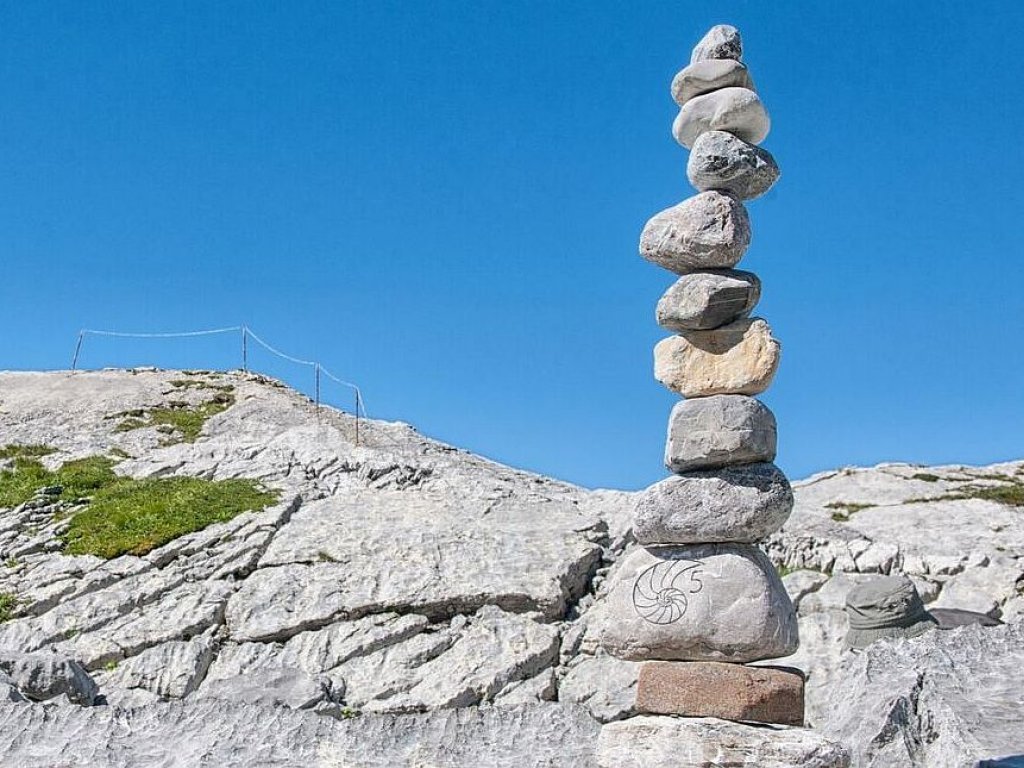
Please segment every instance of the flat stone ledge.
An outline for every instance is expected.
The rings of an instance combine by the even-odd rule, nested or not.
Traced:
[[[684,718],[645,715],[604,725],[598,739],[596,760],[599,768],[651,768],[665,766],[676,768],[721,768],[725,766],[748,766],[760,768],[849,768],[850,756],[846,748],[807,729],[782,726],[758,726],[729,722],[712,718]]]

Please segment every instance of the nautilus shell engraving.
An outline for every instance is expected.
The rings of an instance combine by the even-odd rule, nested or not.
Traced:
[[[679,559],[662,561],[646,569],[638,576],[633,588],[633,604],[638,615],[645,620],[654,624],[670,624],[679,620],[686,612],[688,605],[687,595],[699,593],[703,588],[703,562]]]

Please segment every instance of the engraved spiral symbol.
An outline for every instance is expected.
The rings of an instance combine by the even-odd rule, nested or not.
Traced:
[[[634,584],[633,595],[633,604],[638,615],[646,621],[656,624],[670,624],[679,620],[686,612],[688,605],[687,595],[700,592],[704,586],[701,578],[703,563],[699,561],[681,560],[666,560],[649,567],[641,573]]]

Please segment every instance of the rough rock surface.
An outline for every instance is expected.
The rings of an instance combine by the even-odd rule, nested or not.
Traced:
[[[705,59],[689,65],[676,75],[671,84],[671,93],[674,100],[680,107],[693,97],[725,87],[740,87],[755,90],[747,68],[739,60],[729,59]]]
[[[0,444],[48,445],[57,451],[41,460],[52,469],[72,458],[117,453],[116,472],[137,477],[188,475],[217,479],[252,477],[281,490],[281,503],[259,513],[248,513],[177,539],[143,556],[124,555],[111,560],[60,553],[58,507],[34,502],[0,513],[0,591],[17,597],[16,617],[0,625],[0,650],[8,655],[32,652],[75,659],[91,672],[110,705],[139,707],[171,698],[191,701],[217,695],[260,701],[252,680],[277,680],[271,698],[291,707],[316,699],[318,713],[329,703],[353,711],[404,712],[556,698],[557,683],[574,654],[559,658],[562,639],[588,610],[596,584],[628,539],[631,495],[615,491],[590,491],[499,465],[420,436],[407,425],[363,420],[357,446],[352,416],[327,408],[318,417],[308,399],[257,375],[143,370],[40,374],[0,373]],[[217,387],[233,387],[234,405],[208,420],[196,442],[173,442],[154,428],[119,431],[117,414],[182,401],[203,403]]]
[[[77,661],[55,653],[11,653],[0,651],[0,670],[5,674],[5,681],[17,688],[24,696],[33,701],[45,701],[63,696],[72,703],[87,706],[92,705],[98,692],[96,683]]]
[[[117,449],[127,453],[115,470],[133,476],[255,477],[282,490],[281,504],[177,539],[143,557],[100,558],[60,554],[58,506],[44,499],[0,512],[0,591],[17,596],[16,618],[0,625],[0,646],[5,653],[58,652],[83,664],[99,687],[98,707],[81,708],[62,696],[31,704],[0,670],[0,763],[22,766],[87,765],[166,765],[169,750],[180,750],[182,764],[249,765],[523,765],[592,765],[596,724],[633,714],[639,664],[603,654],[598,643],[607,592],[629,543],[634,494],[583,489],[502,466],[422,437],[406,425],[363,420],[357,447],[352,417],[329,409],[317,419],[310,401],[262,377],[138,370],[72,374],[0,374],[0,443],[51,444],[59,452],[42,460],[48,466]],[[1008,621],[1024,612],[1024,534],[1019,509],[996,499],[1024,482],[1024,462],[981,467],[889,465],[827,472],[795,484],[794,514],[767,544],[798,609],[801,649],[782,663],[806,670],[807,721],[819,728],[831,713],[842,659],[843,599],[852,585],[879,572],[907,571],[928,604],[983,609]],[[346,577],[357,593],[350,603],[330,589],[292,622],[236,596],[262,570],[294,569],[300,577],[338,566],[339,555],[371,575]],[[206,684],[287,667],[327,678],[336,701],[314,711],[231,703],[202,696]],[[162,445],[167,437],[153,428],[120,432],[109,415],[179,400],[202,402],[209,394],[199,385],[183,390],[169,382],[184,379],[235,387],[236,404],[209,420],[197,442]],[[556,539],[522,562],[524,568],[546,571],[549,580],[509,570],[480,576],[479,558],[507,525],[510,538],[528,534],[528,520]],[[442,542],[437,562],[423,582],[411,583],[398,554],[433,546],[428,525],[415,532],[405,509],[436,515]],[[347,500],[380,492],[390,501],[370,508],[398,522],[400,535],[389,539],[367,518],[364,534],[326,512],[360,514]],[[233,638],[226,620],[228,607],[255,626],[270,626],[271,639]],[[361,544],[385,547],[377,561],[362,554]],[[465,582],[480,577],[485,588],[475,597]],[[325,526],[321,544],[309,532],[314,520]],[[989,645],[990,656],[1015,652],[1007,645]],[[389,597],[379,601],[370,585],[376,578]],[[943,693],[945,704],[956,712],[961,699]],[[340,723],[329,715],[365,713]],[[448,551],[459,552],[458,563],[443,560]]]
[[[766,193],[780,177],[780,170],[771,153],[732,134],[724,131],[707,131],[699,136],[693,144],[687,164],[687,175],[691,184],[700,191],[716,190],[728,193],[742,200],[754,199]]]
[[[836,685],[847,694],[835,699],[823,727],[825,734],[841,738],[853,751],[855,765],[873,768],[904,766],[975,765],[978,761],[993,760],[1014,756],[1019,760],[1024,756],[1021,715],[1024,710],[1024,688],[1020,672],[1024,665],[1024,624],[992,628],[970,627],[947,631],[931,631],[910,640],[879,640],[860,653],[845,658]]]
[[[672,472],[679,473],[761,462],[772,462],[775,458],[777,443],[777,430],[775,417],[769,409],[754,398],[741,395],[718,395],[681,401],[674,406],[669,419],[665,453],[665,465]]]
[[[659,301],[656,310],[656,319],[660,326],[671,331],[706,330],[720,327],[748,314],[760,300],[761,282],[753,273],[739,270],[697,271],[683,276],[670,287]]]
[[[398,716],[368,714],[341,721],[303,710],[232,703],[208,698],[188,702],[159,702],[135,709],[62,707],[49,709],[22,705],[0,705],[0,751],[5,764],[22,768],[54,768],[58,766],[101,766],[105,768],[163,768],[170,766],[236,766],[271,768],[389,768],[411,766],[520,768],[525,765],[552,768],[585,768],[592,766],[599,726],[583,709],[551,703],[504,707],[448,709],[417,715]]]
[[[709,331],[691,331],[664,339],[656,345],[654,352],[655,378],[671,390],[685,397],[703,397],[720,394],[739,394],[756,395],[768,389],[778,368],[781,351],[780,343],[773,338],[768,324],[762,318],[740,319],[728,325]]]
[[[673,543],[684,544],[707,542],[757,542],[778,530],[786,521],[794,504],[792,490],[784,474],[772,464],[750,464],[713,471],[697,472],[667,478],[647,488],[637,496],[634,511],[634,535],[641,544]]]
[[[740,260],[750,244],[751,232],[749,217],[743,205],[736,199],[718,192],[703,192],[659,213],[647,222],[641,234],[640,243],[640,254],[649,261],[679,274],[694,270],[730,268]]]
[[[795,651],[798,643],[796,613],[773,567],[756,547],[739,544],[703,544],[680,547],[639,548],[626,556],[612,578],[599,640],[609,654],[629,660],[727,661],[740,663],[789,655]]]
[[[770,129],[770,119],[757,93],[747,88],[727,87],[692,98],[683,105],[673,123],[672,130],[675,141],[690,150],[699,136],[709,131],[723,131],[734,135],[746,142],[757,144],[764,140]]]
[[[682,718],[646,715],[606,725],[602,728],[597,747],[597,765],[601,768],[648,768],[652,766],[672,766],[676,768],[721,768],[725,766],[756,766],[760,768],[845,768],[850,765],[849,754],[842,746],[809,730],[800,728],[757,726],[728,722],[716,719]]]
[[[695,46],[691,54],[691,63],[697,62],[709,59],[741,59],[743,50],[741,36],[739,32],[734,26],[722,24],[713,26]]]
[[[803,698],[804,677],[799,670],[788,668],[705,662],[645,662],[640,667],[637,690],[637,711],[647,714],[660,714],[693,717],[714,717],[729,720],[803,726]]]

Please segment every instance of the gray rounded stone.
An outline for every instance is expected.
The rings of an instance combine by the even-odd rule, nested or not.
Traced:
[[[656,310],[656,320],[661,327],[679,333],[691,330],[710,330],[730,323],[749,314],[757,304],[761,293],[761,281],[751,272],[735,270],[715,270],[689,273],[677,280],[659,300]]]
[[[707,131],[699,136],[693,144],[687,166],[687,176],[692,185],[700,191],[716,190],[728,193],[742,200],[752,199],[761,196],[771,188],[780,176],[780,170],[772,154],[725,131]]]
[[[682,106],[693,97],[725,87],[741,87],[754,90],[753,82],[745,65],[738,61],[730,59],[709,59],[694,63],[686,67],[675,76],[671,85],[671,94],[677,105]]]
[[[648,221],[641,234],[640,253],[645,259],[679,274],[701,269],[718,269],[732,267],[741,259],[750,244],[751,232],[749,217],[742,203],[728,195],[713,191],[703,192],[657,214]]]
[[[673,124],[673,136],[683,147],[690,148],[701,134],[713,130],[729,132],[748,142],[757,144],[764,140],[770,129],[770,119],[758,95],[751,89],[739,87],[726,87],[692,98],[683,105]]]
[[[624,558],[610,583],[600,641],[607,653],[628,660],[722,661],[740,663],[786,656],[799,647],[796,613],[771,562],[758,548],[744,544],[704,544],[678,547],[638,548]]]
[[[639,494],[634,505],[633,535],[642,544],[689,544],[705,542],[729,542],[752,543],[763,539],[779,530],[788,519],[794,504],[793,491],[784,474],[772,463],[757,463],[723,468],[718,470],[693,472],[667,478],[650,486]]]
[[[678,473],[737,465],[773,461],[776,453],[777,430],[775,417],[767,407],[752,397],[729,394],[686,400],[677,403],[672,410],[668,426],[665,453],[665,464],[670,471]]]
[[[738,60],[742,58],[742,40],[739,32],[734,26],[722,24],[713,26],[697,44],[694,48],[691,55],[691,63],[709,59],[733,59]]]

